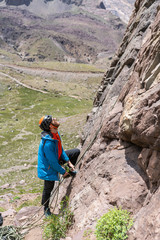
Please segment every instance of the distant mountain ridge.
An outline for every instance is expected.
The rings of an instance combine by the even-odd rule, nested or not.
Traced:
[[[29,6],[29,4],[34,0],[5,0],[3,1],[7,4],[5,5],[11,5],[16,6],[23,5],[23,4],[27,6]],[[83,0],[59,0],[67,4],[73,4],[78,5],[78,6],[82,4]],[[43,0],[45,3],[49,2],[53,1],[52,2],[55,0]],[[0,0],[1,3],[3,0]]]
[[[96,9],[103,9],[107,11],[109,11],[113,14],[121,18],[121,20],[127,23],[131,14],[135,0],[37,0],[39,1],[33,0],[0,0],[3,4],[3,5],[12,6],[20,6],[24,5],[28,7],[28,6],[37,4],[37,9],[38,7],[38,5],[45,3],[46,4],[42,7],[45,8],[46,13],[48,9],[48,6],[45,6],[47,3],[52,9],[53,5],[55,9],[60,3],[67,5],[82,7],[84,9],[88,8],[87,9],[87,11],[93,12]],[[65,9],[63,5],[63,10]]]
[[[28,5],[33,1],[31,0],[5,0],[3,1],[7,4],[5,5],[10,5],[17,6],[25,4],[26,6],[30,6]],[[2,0],[1,1],[2,3]]]
[[[2,54],[1,59],[10,59],[10,55],[3,52],[5,51],[12,53],[20,58],[20,60],[35,61],[54,61],[67,61],[74,62],[93,63],[101,60],[107,61],[115,52],[122,38],[125,28],[125,24],[120,19],[104,9],[96,7],[97,1],[88,1],[85,7],[86,2],[84,0],[81,7],[76,6],[74,1],[67,1],[68,5],[62,1],[57,0],[46,2],[43,0],[32,0],[27,1],[21,0],[8,0],[0,1],[0,13],[1,17],[0,26],[0,49],[2,49]],[[81,3],[81,1],[76,1],[76,4]],[[13,3],[15,5],[9,5]]]

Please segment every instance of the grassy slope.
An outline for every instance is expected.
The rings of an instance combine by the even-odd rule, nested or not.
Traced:
[[[91,72],[95,73],[99,72],[102,73],[105,71],[101,68],[99,68],[94,65],[84,64],[75,63],[61,62],[54,62],[48,61],[50,62],[35,62],[31,63],[25,62],[17,62],[16,64],[17,66],[21,66],[33,68],[44,68],[50,70],[65,72]]]
[[[6,77],[0,76],[0,128],[1,164],[0,185],[7,183],[11,184],[10,188],[4,190],[0,189],[0,194],[7,192],[11,192],[16,195],[27,192],[40,192],[42,187],[42,181],[38,179],[36,170],[38,146],[40,139],[40,131],[38,124],[40,117],[46,114],[51,114],[57,117],[61,122],[60,131],[63,135],[62,140],[65,149],[76,147],[79,142],[79,135],[83,126],[84,125],[87,113],[91,111],[94,90],[101,78],[101,77],[94,78],[90,77],[84,81],[83,77],[76,82],[76,78],[70,79],[70,82],[66,82],[61,79],[49,80],[48,86],[49,90],[48,94],[45,94],[28,89],[18,85]],[[35,82],[35,76],[18,72],[11,69],[1,68],[1,71],[26,83],[34,84],[43,89],[43,83],[41,86],[41,81],[44,81],[43,77],[37,76]],[[24,178],[27,185],[23,186],[19,182]],[[77,98],[69,96],[73,94],[80,97]],[[58,84],[55,92],[55,83]],[[18,165],[18,169],[14,167]],[[58,91],[59,88],[61,92]]]

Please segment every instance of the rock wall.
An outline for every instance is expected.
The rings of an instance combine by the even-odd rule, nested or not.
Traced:
[[[84,157],[79,163],[79,171],[75,179],[67,180],[61,189],[61,193],[69,195],[75,218],[73,229],[70,233],[74,240],[83,239],[83,232],[87,229],[94,228],[96,224],[96,220],[114,206],[119,206],[130,211],[133,215],[134,219],[134,225],[130,231],[129,236],[129,240],[156,240],[160,239],[160,187],[160,91],[160,8],[158,0],[137,0],[135,3],[135,9],[132,15],[129,23],[122,43],[113,60],[109,69],[105,74],[94,101],[94,107],[92,111],[88,116],[82,140],[82,146],[81,157]],[[94,239],[93,235],[90,239]]]
[[[159,44],[160,36],[160,15],[158,5],[156,1],[138,1],[135,3],[136,9],[132,17],[125,36],[115,59],[112,63],[110,68],[103,79],[102,85],[101,85],[94,102],[94,103],[98,110],[101,105],[105,116],[102,127],[101,134],[103,138],[113,139],[115,138],[132,143],[138,146],[142,147],[142,151],[138,158],[138,163],[146,173],[148,177],[150,185],[159,186],[160,164],[159,158],[160,144],[160,107],[159,103],[160,97],[160,48]],[[106,105],[112,108],[111,112],[105,111]]]

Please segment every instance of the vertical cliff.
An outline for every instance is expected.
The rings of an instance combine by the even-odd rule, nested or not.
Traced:
[[[156,240],[160,239],[160,187],[159,189],[160,181],[160,8],[158,0],[137,0],[135,3],[135,8],[129,23],[122,43],[102,81],[94,102],[94,107],[87,120],[82,141],[82,147],[81,156],[85,155],[79,164],[79,171],[75,179],[71,181],[67,192],[70,196],[71,201],[71,205],[74,211],[75,219],[73,230],[75,237],[72,239],[83,239],[83,229],[94,228],[96,223],[96,219],[108,211],[108,209],[114,206],[119,206],[132,212],[134,219],[134,225],[129,234],[129,239],[140,240]],[[65,192],[66,186],[61,190]]]

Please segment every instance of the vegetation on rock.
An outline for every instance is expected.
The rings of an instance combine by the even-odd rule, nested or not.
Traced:
[[[73,214],[69,206],[69,200],[66,196],[65,200],[61,201],[60,206],[60,212],[58,215],[54,215],[54,214],[44,220],[45,221],[44,232],[44,236],[46,240],[50,239],[54,240],[58,240],[61,238],[65,238],[66,234],[67,231],[72,224],[73,220]]]
[[[123,240],[127,239],[128,235],[127,234],[128,230],[130,229],[133,224],[133,221],[130,216],[130,213],[126,210],[114,208],[114,209],[109,210],[108,213],[104,214],[98,221],[96,227],[96,232],[97,240]]]

